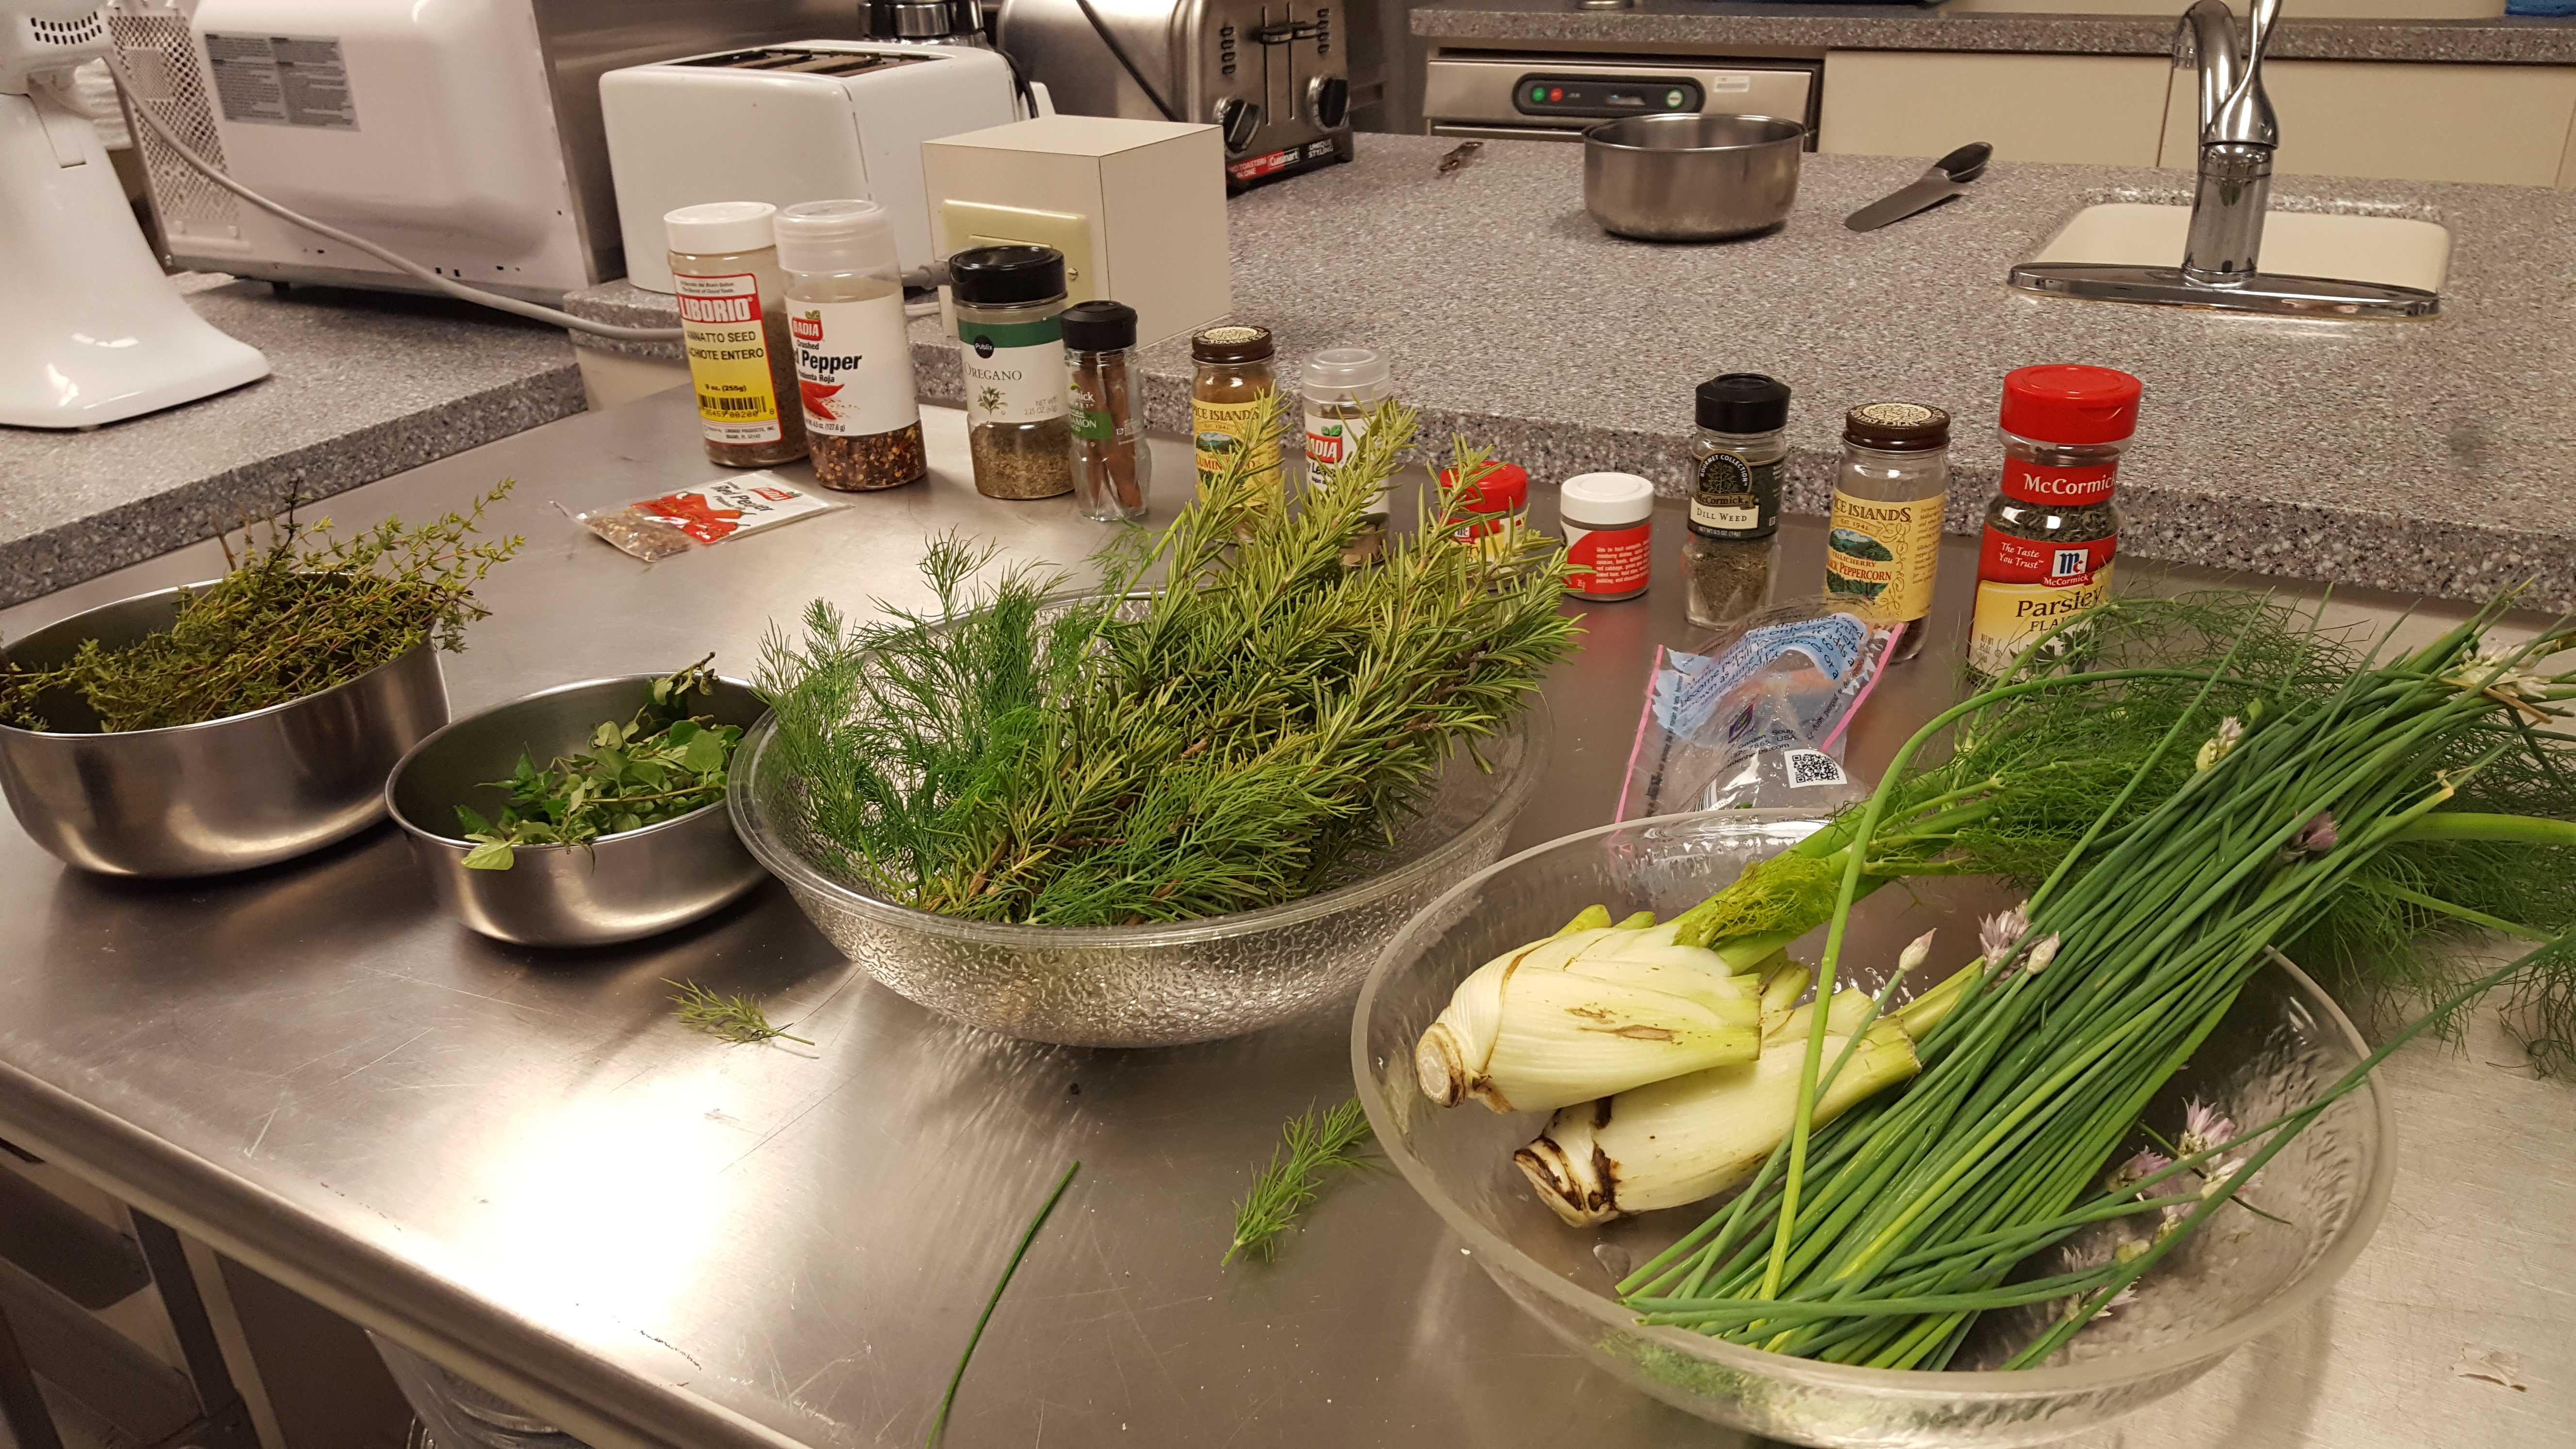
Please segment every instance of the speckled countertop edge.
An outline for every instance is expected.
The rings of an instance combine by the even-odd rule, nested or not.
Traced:
[[[1886,49],[2100,55],[2157,55],[2172,50],[2176,21],[2160,16],[1947,12],[1908,6],[1715,5],[1649,0],[1619,8],[1574,8],[1547,0],[1518,5],[1486,2],[1416,7],[1410,21],[1413,34],[1447,40],[1672,43],[1750,50]],[[2505,16],[2471,20],[2282,19],[2268,54],[2277,59],[2524,64],[2576,64],[2576,18]]]

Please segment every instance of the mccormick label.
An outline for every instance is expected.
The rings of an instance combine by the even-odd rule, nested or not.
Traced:
[[[1944,495],[1903,502],[1867,501],[1837,490],[1831,503],[1825,585],[1830,593],[1851,599],[1873,626],[1921,620],[1930,610],[1939,554],[1945,501]]]
[[[1651,555],[1649,519],[1617,528],[1595,529],[1569,521],[1563,523],[1569,561],[1574,569],[1566,577],[1566,592],[1580,597],[1604,600],[1624,599],[1644,591],[1648,587]]]
[[[2000,487],[2007,497],[2023,502],[2067,508],[2089,506],[2109,501],[2115,490],[2116,463],[2080,468],[2052,467],[2007,456]]]
[[[751,274],[704,276],[675,274],[676,300],[704,438],[712,443],[735,445],[773,443],[783,438],[765,333],[758,279]]]
[[[790,331],[796,351],[800,399],[809,433],[831,437],[871,437],[909,426],[918,421],[911,355],[900,291],[890,288],[886,295],[861,300],[787,303]]]
[[[2117,537],[2080,541],[2023,539],[2003,533],[1989,525],[1983,533],[1969,657],[1970,667],[1989,677],[2002,675],[2038,636],[2102,601],[2108,592]]]
[[[1689,523],[1694,532],[1717,537],[1753,537],[1775,528],[1780,506],[1779,462],[1752,465],[1730,454],[1717,453],[1702,462],[1689,508]]]

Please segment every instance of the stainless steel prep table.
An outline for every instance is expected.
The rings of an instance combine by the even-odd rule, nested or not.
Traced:
[[[538,1408],[605,1447],[916,1444],[1001,1260],[1054,1176],[1077,1157],[1083,1170],[1001,1305],[963,1388],[948,1438],[953,1445],[1378,1445],[1434,1433],[1481,1445],[1741,1445],[1588,1367],[1513,1307],[1391,1172],[1338,1183],[1273,1265],[1220,1267],[1235,1198],[1289,1112],[1349,1095],[1346,1015],[1337,1012],[1228,1044],[1130,1053],[1033,1047],[953,1027],[874,986],[833,956],[774,885],[703,926],[638,947],[569,955],[498,947],[437,916],[400,840],[386,828],[314,857],[240,878],[153,886],[81,877],[40,854],[12,824],[0,828],[0,1130],[346,1314]],[[2463,1053],[2415,1049],[2390,1066],[2403,1154],[2394,1204],[2374,1244],[2327,1302],[2158,1409],[2086,1445],[2568,1444],[2576,1349],[2565,1275],[2576,1258],[2576,1089],[2533,1081],[2485,1025]],[[497,612],[447,668],[459,712],[573,678],[673,667],[715,647],[729,671],[747,671],[762,631],[812,598],[921,600],[912,567],[925,535],[953,527],[1006,540],[1018,554],[1074,561],[1100,536],[1063,502],[995,503],[972,494],[957,415],[931,416],[933,481],[646,569],[587,537],[560,515],[708,477],[681,392],[550,425],[330,500],[350,522],[452,508],[503,474],[521,481],[497,520],[531,541],[484,591]],[[1518,826],[1523,845],[1608,819],[1654,645],[1687,641],[1668,516],[1645,600],[1593,608],[1586,648],[1550,685],[1559,738],[1550,786]],[[816,1047],[726,1047],[671,1022],[665,977],[761,994]],[[189,549],[0,614],[14,632],[90,604],[218,571],[211,545]],[[1904,730],[1951,696],[1939,648],[1882,688],[1853,760],[1872,771]],[[1821,533],[1809,520],[1783,530],[1788,577],[1813,577]],[[1953,540],[1942,620],[1964,603],[1971,551]],[[1158,515],[1187,488],[1185,454],[1166,447]]]

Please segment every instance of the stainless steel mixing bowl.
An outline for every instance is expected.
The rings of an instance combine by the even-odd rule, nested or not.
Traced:
[[[382,817],[384,778],[405,751],[448,719],[448,701],[436,650],[425,644],[353,681],[288,703],[200,724],[102,734],[84,702],[57,692],[37,701],[50,727],[40,731],[0,724],[0,788],[29,837],[67,864],[119,876],[189,877],[241,870],[291,858],[359,831]],[[24,668],[48,668],[66,662],[85,639],[118,646],[171,627],[181,590],[173,588],[90,609],[8,643],[7,656]]]
[[[1706,241],[1746,235],[1777,227],[1785,221],[1794,202],[1806,128],[1797,122],[1762,116],[1667,114],[1627,117],[1588,129],[1584,135],[1584,201],[1590,215],[1613,234],[1652,241]]]
[[[741,846],[722,800],[673,819],[601,838],[589,846],[516,846],[510,870],[467,869],[462,862],[472,847],[461,835],[454,807],[462,803],[495,818],[509,796],[490,782],[508,778],[522,754],[539,763],[589,746],[599,723],[632,719],[659,675],[645,674],[570,684],[512,701],[457,721],[419,743],[394,769],[382,793],[442,905],[479,933],[528,946],[590,946],[626,941],[668,930],[712,912],[758,883],[761,868]],[[763,718],[764,708],[747,683],[723,678],[713,699],[692,698],[691,711],[746,728]]]

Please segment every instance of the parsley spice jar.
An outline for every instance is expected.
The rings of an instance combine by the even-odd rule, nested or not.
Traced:
[[[978,492],[994,498],[1033,500],[1072,491],[1067,377],[1060,319],[1066,300],[1064,256],[1052,248],[1023,244],[972,248],[949,259],[960,341],[973,476]]]
[[[1969,665],[1989,678],[2004,673],[2038,636],[2107,595],[2122,519],[2114,498],[2118,461],[2133,433],[2143,384],[2119,370],[2079,365],[2043,365],[2018,368],[2004,379],[2000,434],[2006,455],[1998,495],[1988,508],[1981,541]]]
[[[783,298],[783,282],[772,231],[776,207],[762,202],[717,202],[677,208],[664,217],[685,350],[708,460],[728,467],[760,467],[796,460],[808,451],[802,411],[798,405],[794,354]]]
[[[863,492],[909,484],[928,476],[892,218],[873,200],[828,200],[793,204],[775,217],[779,263],[787,275],[783,294],[795,351],[797,384],[815,477],[825,488]]]
[[[1944,410],[1920,404],[1887,401],[1854,408],[1847,414],[1844,444],[1829,515],[1825,586],[1828,593],[1849,598],[1874,626],[1908,625],[1891,658],[1898,661],[1914,658],[1922,648],[1938,568],[1949,479],[1948,448],[1951,419]]]

